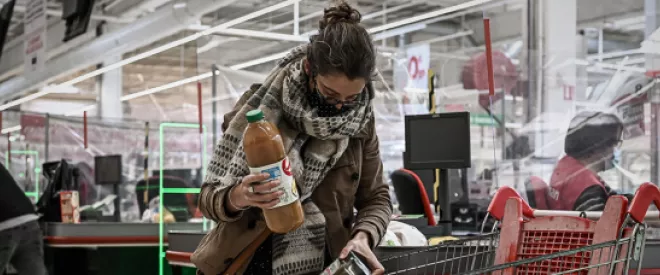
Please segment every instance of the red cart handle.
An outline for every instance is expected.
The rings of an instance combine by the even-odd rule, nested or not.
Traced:
[[[635,222],[639,223],[643,222],[649,207],[651,205],[652,201],[659,210],[660,208],[660,188],[653,184],[648,182],[643,184],[637,189],[628,209],[628,215],[630,215]]]
[[[524,216],[529,218],[534,217],[534,211],[521,197],[514,189],[508,186],[504,186],[499,188],[493,197],[489,205],[488,209],[488,213],[492,216],[499,221],[502,221],[504,214],[506,202],[509,198],[519,198],[522,203],[522,211]]]

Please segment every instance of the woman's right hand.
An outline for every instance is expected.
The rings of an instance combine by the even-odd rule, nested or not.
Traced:
[[[265,183],[259,183],[266,180],[271,176],[265,172],[264,174],[251,175],[245,176],[239,184],[232,189],[229,195],[231,203],[226,203],[231,212],[237,212],[248,207],[257,207],[263,209],[270,209],[280,202],[280,198],[284,193],[281,191],[271,192],[272,189],[280,185],[280,181],[276,180]]]

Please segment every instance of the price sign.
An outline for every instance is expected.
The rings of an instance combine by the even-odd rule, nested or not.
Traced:
[[[430,44],[424,44],[422,45],[414,46],[407,48],[406,52],[407,56],[407,64],[408,78],[406,87],[409,88],[428,89],[428,72],[430,68]]]

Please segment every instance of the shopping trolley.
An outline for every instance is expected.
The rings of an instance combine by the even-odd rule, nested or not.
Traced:
[[[534,210],[523,201],[515,190],[509,187],[500,188],[491,202],[487,212],[498,222],[489,232],[482,235],[453,241],[444,242],[435,246],[418,249],[379,259],[389,274],[628,274],[632,260],[637,261],[636,271],[640,271],[644,247],[646,226],[644,222],[645,217],[657,219],[660,214],[656,211],[646,213],[652,202],[660,209],[660,189],[651,183],[641,184],[628,208],[628,200],[622,196],[610,196],[603,212],[552,211]]]

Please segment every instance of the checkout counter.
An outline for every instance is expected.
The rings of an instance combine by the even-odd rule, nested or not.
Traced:
[[[136,185],[137,193],[148,194],[147,200],[159,196],[159,188],[165,186],[163,190],[187,191],[186,193],[174,192],[162,195],[164,205],[169,209],[179,209],[170,211],[177,221],[199,221],[195,222],[153,223],[147,222],[119,222],[120,218],[119,211],[114,211],[114,216],[103,216],[100,208],[115,204],[115,209],[120,208],[119,199],[115,198],[113,202],[98,201],[81,212],[81,223],[62,223],[60,218],[61,208],[59,196],[54,196],[59,190],[85,190],[93,187],[82,178],[77,167],[63,161],[44,164],[45,176],[51,180],[38,204],[40,211],[45,214],[43,224],[45,260],[49,274],[84,275],[149,274],[169,275],[173,273],[162,256],[168,245],[168,232],[204,232],[210,222],[200,219],[194,219],[194,211],[189,210],[191,202],[195,203],[188,186],[180,186],[183,180],[172,176],[151,177],[146,184],[141,181]],[[112,197],[120,194],[116,182],[123,182],[119,177],[121,169],[115,164],[115,169],[106,169],[113,166],[105,163],[106,173],[96,173],[95,183],[109,182],[114,188]],[[120,157],[113,156],[106,158],[117,163],[121,161]],[[139,204],[140,213],[149,206]],[[106,179],[115,177],[110,182]],[[97,156],[97,166],[100,162]]]
[[[44,224],[44,236],[45,258],[50,274],[87,274],[91,275],[142,274],[159,274],[159,224],[141,223],[92,222],[76,224],[48,223]],[[165,232],[198,232],[203,235],[203,223],[173,223],[164,225]],[[167,247],[170,241],[169,234],[165,233],[163,246]],[[172,274],[170,268],[164,267],[164,274]]]

